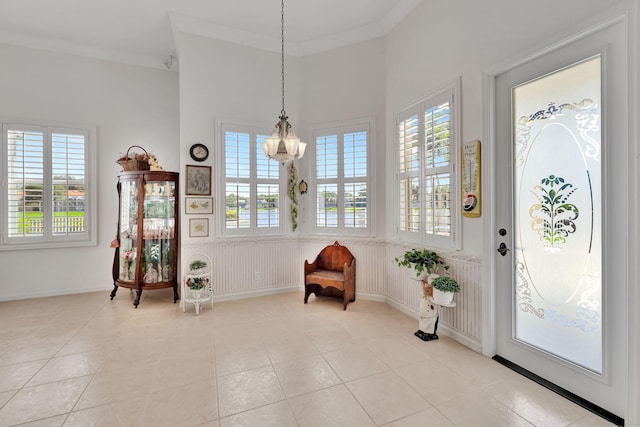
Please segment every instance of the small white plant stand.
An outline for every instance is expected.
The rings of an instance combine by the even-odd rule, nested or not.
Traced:
[[[187,258],[183,271],[185,272],[181,285],[181,297],[180,304],[183,314],[186,310],[186,305],[190,303],[194,305],[196,315],[199,315],[201,306],[206,303],[210,303],[213,310],[213,292],[212,269],[211,260],[207,255],[201,254],[195,254]],[[191,289],[187,284],[188,280],[196,278],[201,278],[207,282],[204,288],[197,290]],[[202,261],[206,264],[204,268],[194,270],[189,266],[196,260]]]

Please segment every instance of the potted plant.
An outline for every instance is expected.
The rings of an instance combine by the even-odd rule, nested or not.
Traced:
[[[190,272],[194,274],[201,274],[207,266],[207,262],[200,260],[194,260],[189,264]]]
[[[203,290],[208,284],[210,280],[206,277],[189,277],[186,281],[186,285],[189,287],[191,296],[196,299],[201,299],[202,297]]]
[[[412,250],[405,252],[402,258],[395,257],[395,261],[398,266],[416,269],[416,277],[421,277],[425,278],[434,273],[441,267],[445,270],[450,269],[444,262],[444,261],[436,252],[425,249],[420,250],[416,249],[412,249]]]
[[[454,294],[460,292],[460,287],[456,280],[450,277],[446,276],[438,277],[431,281],[431,285],[433,286],[433,297],[436,303],[451,304]]]

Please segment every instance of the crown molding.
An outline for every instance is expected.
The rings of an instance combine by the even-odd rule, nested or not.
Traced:
[[[269,37],[246,31],[223,26],[203,20],[169,12],[169,18],[174,39],[174,41],[180,39],[175,36],[180,32],[243,45],[267,51],[281,53],[281,39],[277,38]],[[285,42],[285,52],[287,55],[298,56],[298,46],[294,43]]]
[[[308,41],[299,43],[285,42],[285,54],[300,57],[338,48],[385,36],[424,0],[401,0],[388,15],[378,22]],[[280,38],[269,37],[246,31],[223,26],[199,19],[170,12],[168,13],[174,40],[179,40],[176,33],[181,32],[243,45],[273,52],[281,52]]]
[[[167,70],[163,63],[166,58],[156,57],[149,55],[135,54],[65,41],[49,38],[13,33],[8,33],[0,30],[0,42],[4,44],[65,54],[113,62],[165,70]]]
[[[380,23],[384,30],[385,35],[389,33],[396,26],[419,5],[424,0],[403,0],[394,7],[389,14],[382,19]]]

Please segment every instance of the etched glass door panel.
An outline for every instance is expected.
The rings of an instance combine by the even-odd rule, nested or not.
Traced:
[[[599,55],[512,88],[514,175],[514,260],[515,264],[514,287],[514,338],[524,343],[597,373],[602,373],[602,258],[601,161],[601,59]]]

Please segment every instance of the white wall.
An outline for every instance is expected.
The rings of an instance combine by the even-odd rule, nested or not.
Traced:
[[[131,144],[140,145],[156,155],[161,165],[167,170],[178,170],[178,77],[176,73],[113,63],[67,55],[0,44],[0,55],[2,62],[0,69],[0,118],[97,125],[98,181],[98,246],[81,248],[5,251],[0,251],[0,300],[91,291],[104,291],[106,299],[112,287],[111,273],[114,251],[108,246],[116,233],[118,206],[116,187],[119,166],[114,162]]]
[[[488,185],[492,167],[486,135],[489,115],[484,73],[539,50],[628,8],[632,12],[629,16],[631,30],[629,56],[633,78],[630,115],[632,122],[630,132],[636,155],[629,179],[637,188],[638,168],[638,125],[633,119],[638,113],[638,28],[640,24],[636,1],[608,0],[570,0],[564,1],[542,0],[534,3],[514,2],[510,0],[495,0],[479,2],[455,0],[446,2],[424,1],[386,37],[386,123],[393,123],[394,114],[407,105],[459,77],[462,79],[462,141],[480,139],[483,145],[483,215],[477,219],[463,219],[462,255],[481,258],[484,271],[490,271],[490,246],[495,230],[489,230],[491,215],[491,189]],[[638,359],[639,342],[637,335],[638,314],[637,263],[629,270],[628,294],[631,299],[628,306],[629,320],[628,351],[629,403],[627,422],[636,425],[640,421]],[[399,295],[399,303],[413,307],[411,295],[402,296],[406,282],[394,267],[387,271],[387,295]],[[387,194],[394,192],[393,168],[393,128],[387,127]],[[483,299],[482,312],[477,312],[475,321],[481,323],[486,330],[491,318],[491,294]],[[638,253],[638,227],[635,223],[630,229],[635,239],[629,250],[631,264]],[[481,292],[490,293],[491,274],[484,274]],[[387,229],[392,230],[394,218],[387,216]],[[484,333],[482,339],[491,338],[490,334]],[[465,283],[461,283],[464,293]]]
[[[385,193],[385,175],[384,148],[386,143],[384,114],[385,102],[385,67],[385,45],[383,37],[373,40],[300,58],[300,113],[302,129],[306,132],[310,127],[320,125],[365,118],[373,118],[375,123],[375,132],[373,136],[373,147],[372,182],[375,192],[370,195],[374,207],[373,216],[373,236],[384,237],[385,231],[385,212],[387,208]],[[301,212],[307,213],[301,223],[303,232],[308,232],[313,219],[310,215],[314,201],[309,196],[300,198]],[[311,182],[311,151],[315,149],[314,141],[309,141],[310,135],[305,135],[310,153],[309,158],[300,162],[299,178]]]
[[[387,36],[386,85],[386,101],[387,123],[393,123],[394,114],[407,105],[462,77],[462,122],[461,141],[479,140],[483,143],[482,152],[488,153],[487,141],[483,140],[485,129],[485,101],[483,97],[483,74],[485,70],[511,58],[524,56],[535,48],[543,47],[569,31],[575,31],[577,25],[592,21],[594,16],[624,2],[617,0],[576,0],[562,1],[544,0],[533,3],[516,2],[509,0],[495,0],[479,2],[455,0],[444,2],[424,1]],[[462,225],[462,251],[479,257],[483,250],[483,223],[489,215],[489,188],[483,187],[483,214],[481,218],[464,218]],[[387,169],[393,171],[392,128],[387,128]],[[491,166],[486,157],[483,167],[484,183]],[[395,218],[387,216],[387,227],[390,231]],[[387,191],[392,193],[393,182],[389,179]]]

